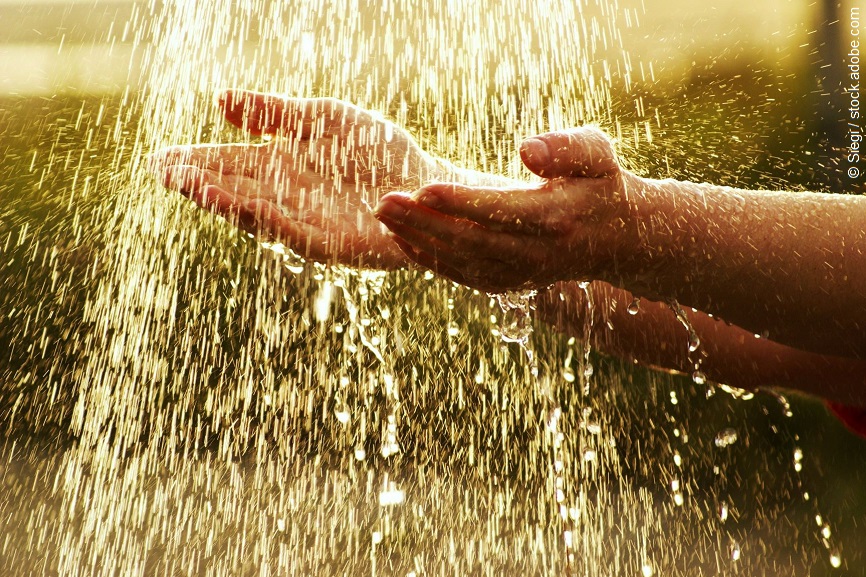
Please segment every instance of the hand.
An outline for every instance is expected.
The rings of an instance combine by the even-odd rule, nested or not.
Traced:
[[[423,151],[405,130],[371,112],[335,99],[296,99],[243,91],[229,91],[218,98],[227,120],[255,135],[264,135],[273,139],[262,144],[201,145],[173,147],[157,152],[150,162],[161,174],[164,184],[257,237],[285,243],[302,256],[322,262],[386,269],[399,268],[409,262],[372,215],[372,208],[384,193],[395,190],[413,190],[430,180],[447,174],[441,164]]]
[[[496,293],[514,289],[543,288],[559,280],[614,279],[617,275],[619,262],[629,259],[639,244],[633,196],[641,191],[641,179],[619,168],[610,140],[603,133],[593,128],[578,128],[566,131],[547,133],[524,141],[520,151],[524,163],[532,172],[549,179],[540,184],[508,188],[471,187],[455,184],[435,184],[424,187],[412,194],[396,193],[383,196],[375,215],[394,233],[397,243],[409,258],[455,281],[484,291]]]

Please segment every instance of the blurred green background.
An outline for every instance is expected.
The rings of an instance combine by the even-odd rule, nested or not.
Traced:
[[[27,438],[40,439],[47,453],[75,440],[67,430],[74,404],[76,374],[70,373],[64,390],[36,390],[32,383],[51,371],[72,370],[84,352],[75,336],[84,323],[85,294],[101,273],[94,256],[104,235],[88,230],[113,203],[99,193],[125,156],[114,154],[113,132],[125,110],[120,105],[140,88],[140,54],[135,31],[146,10],[133,17],[132,2],[0,2],[0,188],[0,426],[7,451]],[[647,64],[643,75],[612,94],[631,163],[644,175],[716,182],[746,188],[782,188],[862,194],[863,185],[846,178],[841,167],[845,94],[841,88],[847,15],[856,2],[765,1],[696,3],[683,0],[647,0],[623,34],[625,47]],[[614,391],[623,410],[610,417],[628,474],[652,486],[662,462],[669,461],[671,439],[660,428],[674,410],[682,427],[698,440],[690,449],[694,490],[719,491],[719,475],[712,469],[723,464],[728,488],[741,499],[739,525],[744,541],[765,545],[764,550],[744,546],[743,555],[796,556],[804,552],[786,549],[787,536],[806,534],[813,546],[803,559],[803,575],[866,575],[866,442],[845,430],[820,403],[792,396],[793,417],[784,417],[780,403],[765,393],[750,401],[733,401],[721,393],[708,400],[689,381],[618,365],[616,359],[593,358],[599,369],[627,375],[628,387]],[[817,513],[829,521],[844,564],[839,570],[830,568],[813,520]],[[713,447],[714,434],[729,425],[739,429],[742,441],[727,454]],[[649,119],[653,138],[628,147],[633,116]],[[6,493],[5,510],[24,506],[33,495]],[[799,476],[791,473],[795,448],[802,448],[805,466]],[[672,410],[667,401],[670,390],[678,393],[681,402]],[[257,249],[249,243],[236,249],[248,258]],[[34,407],[29,419],[21,419],[22,406]],[[124,130],[135,126],[136,118],[123,118]],[[802,502],[802,491],[810,493],[810,502]],[[630,107],[644,107],[632,116]]]

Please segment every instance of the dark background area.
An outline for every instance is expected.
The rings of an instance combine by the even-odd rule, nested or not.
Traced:
[[[113,201],[99,196],[116,158],[92,120],[104,113],[107,127],[120,107],[118,94],[81,95],[72,84],[46,91],[30,93],[16,88],[0,98],[0,249],[0,426],[5,444],[41,442],[50,450],[76,441],[67,428],[74,401],[75,367],[85,353],[77,340],[89,285],[98,281],[100,270],[93,257],[103,236],[86,230]],[[690,464],[688,474],[694,493],[726,494],[741,507],[737,529],[756,542],[772,542],[773,531],[811,533],[811,575],[866,575],[866,441],[850,433],[817,401],[791,396],[791,418],[776,398],[764,392],[751,401],[736,401],[720,391],[710,399],[687,379],[659,376],[639,368],[620,366],[616,360],[593,356],[598,371],[627,375],[624,388],[610,390],[617,408],[610,417],[628,475],[663,495],[662,473],[670,464],[672,418],[696,440],[679,449]],[[745,188],[780,188],[862,194],[862,183],[852,183],[840,168],[844,95],[840,86],[841,5],[826,2],[813,5],[800,42],[787,42],[773,60],[734,37],[728,39],[731,50],[710,57],[699,56],[688,66],[671,63],[651,82],[637,82],[630,92],[614,93],[615,109],[622,110],[641,97],[653,122],[654,141],[625,151],[636,168],[645,175],[715,182]],[[66,6],[60,4],[0,5],[0,43],[90,43],[108,21],[127,19],[128,3]],[[814,518],[817,513],[829,522],[845,565],[837,571],[829,567]],[[714,446],[715,435],[728,426],[740,431],[740,440],[726,452]],[[68,372],[65,388],[54,391],[34,385],[51,371]],[[83,179],[93,182],[89,195],[70,201]],[[797,447],[804,453],[802,473],[791,473]],[[787,552],[744,550],[743,555],[783,555]],[[26,496],[12,495],[5,507],[26,501]],[[669,391],[678,392],[679,405],[670,407]],[[650,24],[642,33],[652,36]]]

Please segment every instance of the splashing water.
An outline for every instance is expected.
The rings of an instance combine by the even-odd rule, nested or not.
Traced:
[[[569,513],[568,501],[570,494],[565,468],[565,446],[566,436],[562,429],[563,409],[558,400],[559,396],[558,391],[551,381],[546,379],[543,385],[539,369],[538,355],[529,341],[533,331],[532,322],[532,312],[535,308],[534,299],[537,293],[533,290],[516,292],[512,291],[494,295],[500,307],[502,314],[499,332],[504,343],[517,343],[525,355],[529,366],[533,387],[541,396],[547,447],[550,454],[554,505],[558,510],[562,528],[563,543],[565,548],[565,572],[572,573],[572,565],[576,558],[574,547],[574,520]],[[586,462],[596,459],[595,450],[583,449],[583,457]]]
[[[744,574],[764,563],[742,539],[721,539],[698,503],[688,464],[700,463],[679,416],[669,423],[676,479],[650,462],[658,417],[692,401],[682,392],[666,397],[655,416],[646,397],[625,406],[633,375],[590,363],[590,349],[503,311],[498,331],[517,344],[533,341],[529,377],[491,334],[486,300],[428,275],[363,273],[308,264],[280,245],[256,242],[160,188],[144,170],[145,155],[167,144],[242,141],[248,137],[225,127],[211,101],[216,88],[241,86],[296,95],[337,96],[374,109],[407,126],[426,148],[464,166],[519,178],[516,147],[524,135],[594,121],[636,146],[650,138],[653,110],[644,111],[643,94],[625,92],[651,68],[628,50],[621,33],[641,19],[640,2],[384,2],[174,2],[136,4],[129,19],[111,29],[112,41],[126,38],[145,67],[142,91],[57,111],[58,136],[29,151],[20,167],[53,197],[49,216],[66,215],[58,225],[38,226],[0,208],[2,264],[31,270],[19,284],[3,279],[0,314],[18,335],[4,351],[4,452],[0,472],[10,497],[4,507],[3,565],[60,574],[359,575],[605,574],[608,567],[646,576],[713,573],[718,555],[730,557]],[[817,523],[822,561],[839,568],[844,560],[828,521]],[[75,175],[56,187],[51,175],[62,165]],[[75,132],[82,138],[64,149],[62,139]],[[547,362],[563,371],[541,371]]]
[[[737,431],[732,428],[725,428],[717,434],[714,441],[716,446],[720,448],[725,448],[735,443],[739,437]]]
[[[525,348],[532,333],[532,325],[531,314],[533,307],[532,302],[538,292],[532,290],[517,292],[511,291],[494,295],[502,312],[502,316],[499,327],[499,331],[503,341],[517,343],[524,347],[528,355],[532,357],[531,350]]]

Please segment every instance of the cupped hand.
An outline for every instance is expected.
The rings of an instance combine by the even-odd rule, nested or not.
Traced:
[[[585,127],[539,135],[523,142],[520,152],[523,162],[532,172],[547,179],[541,184],[507,188],[471,187],[455,184],[437,184],[426,186],[411,194],[395,193],[384,195],[375,214],[392,232],[398,245],[410,259],[457,282],[492,293],[529,288],[542,288],[561,280],[616,280],[621,263],[635,251],[639,242],[633,195],[639,193],[641,179],[620,168],[610,141],[605,134],[594,128]]]
[[[228,91],[218,97],[227,120],[251,133],[271,138],[262,144],[202,145],[171,147],[153,154],[151,167],[160,174],[165,186],[175,190],[261,239],[283,242],[300,255],[317,261],[391,270],[409,262],[371,212],[383,194],[396,190],[412,190],[445,174],[441,164],[423,151],[406,131],[376,114],[336,99],[298,99],[244,91]]]

